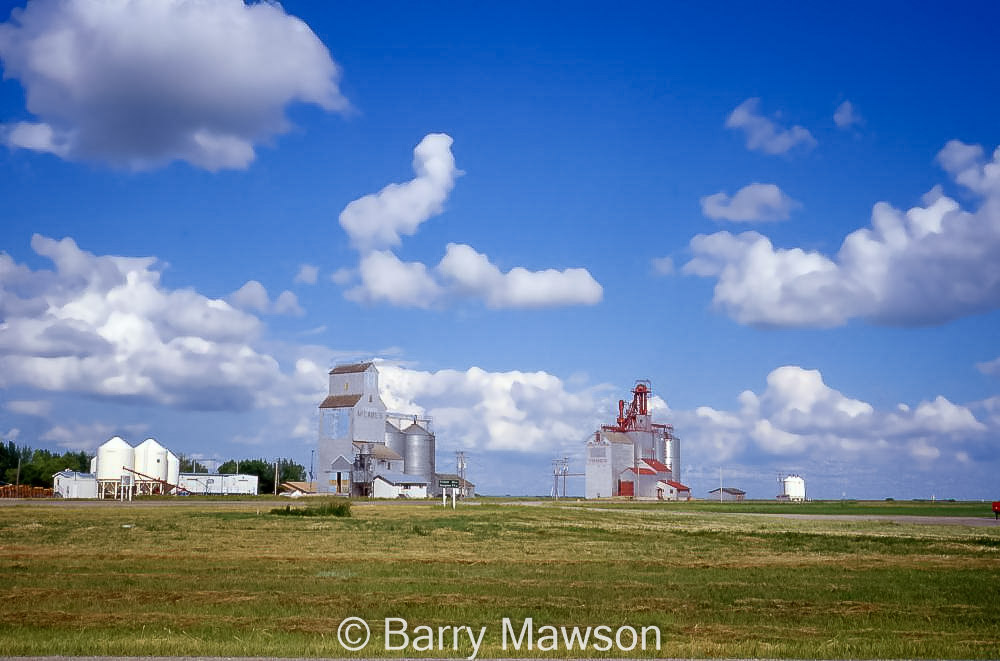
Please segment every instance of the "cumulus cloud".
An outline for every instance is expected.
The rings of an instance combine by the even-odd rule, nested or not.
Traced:
[[[294,283],[309,284],[317,284],[319,270],[317,266],[306,264],[300,266],[299,270],[294,279]]]
[[[485,255],[465,244],[449,243],[439,264],[432,269],[422,262],[403,262],[386,247],[401,244],[401,235],[413,235],[424,221],[441,211],[458,175],[451,149],[452,139],[444,134],[429,134],[414,149],[414,167],[416,178],[404,184],[390,184],[379,192],[351,202],[340,215],[340,223],[361,253],[358,269],[339,269],[330,277],[336,284],[356,283],[344,293],[349,300],[372,303],[383,302],[399,306],[429,308],[463,298],[479,299],[492,308],[527,308],[598,303],[603,298],[603,289],[585,268],[530,270],[520,266],[504,272]]]
[[[792,211],[801,205],[781,191],[777,185],[773,184],[752,183],[738,190],[731,198],[725,191],[702,197],[700,201],[703,215],[714,220],[745,221],[767,221],[786,220]]]
[[[467,245],[450,243],[447,247],[445,255],[437,266],[437,271],[456,293],[483,299],[489,307],[498,308],[521,307],[542,307],[558,305],[596,304],[602,299],[603,289],[586,269],[572,268],[563,270],[549,269],[538,271],[530,271],[522,267],[517,267],[507,272],[503,272],[489,261],[488,257]]]
[[[441,294],[441,289],[424,264],[415,262],[404,263],[389,251],[375,251],[364,256],[359,265],[360,284],[346,292],[346,298],[360,302],[386,302],[398,306],[427,308],[432,306]]]
[[[376,194],[369,194],[348,204],[340,215],[339,221],[354,245],[364,252],[399,245],[402,235],[413,235],[422,223],[443,210],[444,203],[454,186],[455,180],[461,173],[456,169],[454,157],[451,151],[452,138],[445,134],[428,134],[414,149],[413,169],[417,177],[403,184],[389,184]]]
[[[297,297],[292,291],[284,290],[272,303],[265,287],[259,281],[250,280],[228,297],[229,302],[235,307],[245,310],[250,310],[264,313],[300,316],[304,314],[304,310],[299,305]]]
[[[796,125],[786,129],[758,112],[760,98],[750,98],[735,108],[726,120],[725,128],[742,130],[746,137],[746,145],[748,149],[771,155],[786,154],[797,148],[808,150],[816,146],[817,142],[810,132],[802,126]]]
[[[835,123],[838,128],[844,129],[848,129],[856,125],[862,125],[863,119],[850,101],[845,100],[837,108],[833,117]]]
[[[879,410],[869,403],[848,396],[826,384],[820,372],[796,366],[782,366],[767,375],[765,390],[759,394],[746,390],[738,396],[738,408],[728,411],[705,407],[675,412],[675,424],[687,442],[687,453],[703,461],[736,460],[760,453],[780,460],[797,458],[818,461],[829,455],[841,456],[852,462],[864,460],[900,462],[908,459],[919,462],[935,458],[945,452],[959,452],[965,443],[981,441],[990,427],[976,418],[968,407],[953,403],[941,396],[913,407],[903,405],[887,410]]]
[[[37,254],[54,262],[54,270],[33,270],[0,252],[0,387],[25,386],[44,391],[74,393],[124,401],[146,402],[185,409],[238,411],[285,404],[292,397],[315,392],[315,387],[295,373],[283,372],[277,359],[253,348],[260,329],[260,320],[222,300],[209,298],[189,289],[171,290],[162,287],[156,259],[95,255],[80,249],[72,239],[55,240],[35,234],[30,244]]]
[[[325,46],[303,21],[285,13],[278,3],[245,3],[241,0],[137,0],[94,3],[88,0],[35,0],[22,9],[14,9],[8,22],[0,26],[0,54],[6,78],[18,79],[23,87],[32,121],[15,121],[0,127],[0,138],[10,147],[50,153],[71,160],[97,161],[131,169],[150,169],[178,159],[208,170],[245,168],[255,159],[255,145],[289,129],[283,109],[293,102],[314,104],[328,111],[343,111],[349,106],[337,87],[340,73]]]
[[[694,256],[684,267],[684,273],[717,278],[712,303],[741,323],[763,326],[830,327],[858,317],[889,325],[916,325],[940,323],[1000,306],[1000,149],[986,162],[981,147],[950,141],[938,155],[938,161],[957,183],[982,198],[978,209],[967,211],[937,187],[924,196],[922,205],[904,212],[883,201],[873,205],[870,228],[857,229],[846,237],[835,257],[797,248],[776,248],[767,237],[753,231],[736,235],[726,232],[696,236],[689,244]]]
[[[481,300],[490,308],[525,308],[598,303],[603,295],[603,289],[585,269],[573,269],[532,271],[519,266],[504,273],[484,255],[463,244],[447,244],[446,253],[437,266],[431,270],[421,262],[404,262],[389,251],[376,251],[362,257],[358,271],[360,282],[345,293],[348,299],[360,302],[384,302],[403,307],[429,308],[465,297]]]
[[[608,416],[613,407],[603,386],[570,390],[560,378],[545,372],[490,372],[474,367],[464,371],[448,370],[429,372],[383,363],[378,366],[384,401],[390,410],[432,416],[438,437],[454,439],[459,448],[544,454],[571,449],[579,451],[600,420]]]

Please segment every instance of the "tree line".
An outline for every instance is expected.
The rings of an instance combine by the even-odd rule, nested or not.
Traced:
[[[53,474],[63,470],[68,470],[86,473],[90,471],[90,461],[93,455],[82,451],[67,451],[61,454],[42,449],[33,449],[28,446],[16,446],[13,440],[0,444],[0,482],[52,488],[53,484]],[[272,493],[274,489],[275,463],[264,459],[247,459],[229,460],[219,465],[217,472],[225,474],[238,473],[258,476],[259,494]],[[278,459],[279,483],[289,481],[301,481],[305,479],[306,468],[290,459]],[[181,456],[180,461],[180,472],[210,472],[204,464],[190,458]]]

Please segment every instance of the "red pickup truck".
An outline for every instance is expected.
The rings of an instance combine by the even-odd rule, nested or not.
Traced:
[[[992,504],[992,509],[995,515],[995,519],[1000,519],[1000,501],[993,501]]]

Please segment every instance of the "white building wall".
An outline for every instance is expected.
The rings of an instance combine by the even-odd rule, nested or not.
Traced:
[[[256,495],[258,492],[258,486],[259,478],[255,475],[232,474],[232,475],[222,475],[222,494]]]
[[[585,484],[585,495],[586,499],[605,498],[613,496],[615,492],[615,486],[612,462],[612,448],[610,444],[590,442],[587,447],[587,456]]]
[[[377,477],[374,481],[373,486],[373,497],[379,499],[393,499],[398,498],[401,492],[400,488],[397,486],[389,483],[382,479]]]
[[[54,476],[53,483],[53,490],[63,498],[86,499],[97,499],[97,481],[96,476],[89,474],[83,474],[71,471],[58,473]]]

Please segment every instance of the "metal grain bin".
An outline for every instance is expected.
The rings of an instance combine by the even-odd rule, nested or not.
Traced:
[[[404,461],[404,472],[409,475],[422,477],[427,480],[429,485],[433,483],[435,472],[435,436],[416,423],[412,423],[404,432],[406,437],[405,453],[403,453]]]
[[[402,457],[406,457],[406,434],[391,422],[387,421],[385,428],[385,442],[387,447],[395,452]]]

